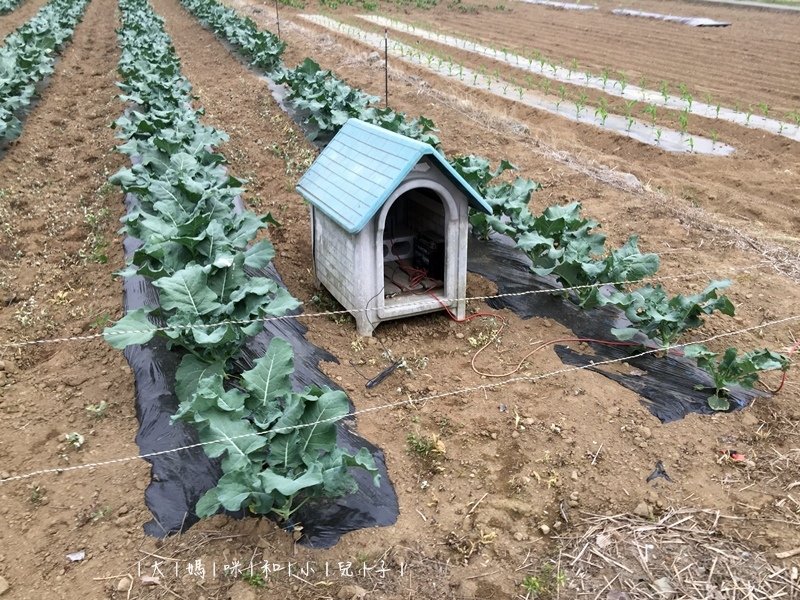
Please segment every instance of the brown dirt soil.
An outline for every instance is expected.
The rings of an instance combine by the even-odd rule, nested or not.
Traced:
[[[557,588],[543,570],[548,559],[559,560],[589,528],[585,514],[643,513],[638,524],[675,506],[721,511],[713,539],[734,541],[780,565],[773,552],[800,546],[800,509],[791,485],[800,480],[798,388],[793,371],[782,393],[743,412],[687,419],[661,426],[637,396],[597,374],[579,370],[530,384],[521,383],[361,415],[358,432],[383,448],[401,506],[396,526],[347,534],[335,548],[322,551],[300,547],[270,522],[217,517],[163,543],[143,536],[141,526],[149,517],[141,497],[148,480],[145,463],[45,476],[2,487],[0,573],[12,585],[8,597],[170,598],[524,598],[523,577],[533,575]],[[666,285],[672,292],[700,288],[708,278],[726,276],[728,267],[758,266],[737,274],[730,295],[739,310],[736,319],[712,319],[695,338],[794,315],[797,301],[797,263],[775,238],[791,215],[764,208],[755,194],[741,194],[736,203],[765,222],[733,214],[731,197],[705,201],[733,170],[758,166],[651,155],[652,167],[642,167],[636,157],[647,152],[596,132],[576,134],[569,125],[490,100],[399,65],[391,73],[393,107],[435,119],[448,153],[478,153],[494,159],[508,158],[545,187],[533,197],[534,208],[580,198],[588,214],[602,221],[612,244],[641,232],[643,248],[661,253],[665,276],[702,271],[704,275]],[[119,286],[105,277],[122,263],[113,223],[120,210],[118,195],[102,185],[121,160],[108,154],[114,142],[105,125],[122,111],[114,100],[115,22],[112,0],[94,0],[41,103],[30,116],[23,136],[0,162],[0,208],[20,216],[4,234],[14,249],[4,255],[0,326],[4,341],[90,331],[97,315],[119,315]],[[254,210],[271,211],[283,226],[269,232],[278,252],[276,263],[292,294],[307,303],[316,294],[311,277],[308,214],[292,187],[315,152],[275,104],[264,84],[172,0],[155,1],[208,121],[232,136],[223,149],[233,174],[249,179],[247,200]],[[61,463],[64,453],[75,463],[135,454],[132,385],[121,355],[97,341],[41,347],[3,356],[0,447],[3,469],[13,473]],[[305,318],[310,340],[338,356],[341,363],[324,367],[347,390],[358,409],[496,381],[474,373],[468,366],[475,349],[469,338],[488,339],[497,326],[490,318],[459,325],[438,314],[381,325],[374,340],[360,340],[350,319]],[[381,93],[382,71],[358,45],[326,35],[310,36],[286,24],[289,66],[309,55],[365,91]],[[478,364],[494,372],[512,368],[534,341],[565,336],[570,331],[544,319],[521,320],[502,310],[508,325]],[[102,230],[109,245],[107,266],[74,258],[89,236],[80,197],[95,211],[106,205],[112,215]],[[676,179],[700,162],[709,174],[708,181],[692,180],[694,198],[674,194],[672,186],[633,185],[620,172],[635,171],[643,181]],[[800,329],[794,324],[731,338],[741,348],[788,346]],[[234,562],[284,566],[261,589],[226,573]],[[365,391],[363,375],[372,377],[387,364],[381,345],[407,359],[411,370],[397,373],[373,392]],[[528,359],[521,372],[537,375],[564,367],[550,349]],[[577,597],[586,576],[564,561],[564,598]],[[83,450],[72,451],[57,437],[72,430],[89,433]],[[759,181],[789,196],[797,177],[783,181],[767,171]],[[105,399],[110,405],[105,418],[91,421],[83,406]],[[743,451],[752,465],[719,462],[719,449]],[[588,590],[595,597],[618,570],[610,563]],[[388,571],[349,577],[345,565],[381,565]],[[468,295],[491,294],[492,284],[470,275]],[[644,480],[661,459],[674,482]],[[265,8],[236,4],[267,27]],[[65,553],[85,548],[90,559],[68,565]],[[199,561],[208,570],[204,579],[187,569]],[[769,264],[782,256],[782,274]],[[147,586],[140,576],[159,576]],[[315,573],[298,571],[313,562]],[[135,584],[128,594],[126,572]],[[32,549],[11,554],[18,545]]]

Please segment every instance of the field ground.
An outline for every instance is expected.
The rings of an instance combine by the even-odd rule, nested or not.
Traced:
[[[666,584],[690,597],[714,597],[704,583],[727,568],[743,582],[763,579],[762,590],[798,598],[797,556],[781,560],[774,554],[800,547],[800,389],[795,369],[781,393],[740,412],[659,424],[636,395],[587,370],[363,415],[358,420],[359,434],[383,447],[401,506],[396,526],[347,534],[334,549],[314,550],[300,546],[269,522],[216,517],[164,542],[144,537],[140,526],[150,518],[142,497],[150,475],[144,461],[37,477],[0,486],[0,576],[11,586],[4,598],[476,598],[524,598],[523,578],[540,583],[543,597],[650,597]],[[694,339],[796,315],[800,274],[799,236],[800,145],[762,132],[719,124],[720,138],[739,148],[732,158],[676,156],[462,88],[397,62],[390,69],[391,106],[436,121],[447,155],[472,153],[510,161],[544,186],[533,198],[533,209],[578,199],[616,245],[638,232],[643,249],[661,254],[663,275],[688,277],[666,285],[672,292],[698,290],[710,279],[730,277],[737,318],[713,318]],[[105,179],[122,165],[109,124],[124,110],[116,96],[116,14],[113,0],[93,0],[18,141],[0,159],[0,341],[92,334],[120,315],[120,285],[109,273],[123,264],[117,220],[122,214],[121,198]],[[597,71],[606,66],[653,80],[683,81],[730,103],[767,102],[781,112],[800,108],[796,18],[778,13],[649,0],[636,7],[734,21],[733,28],[706,30],[600,15],[590,17],[510,1],[501,12],[475,4],[476,15],[441,6],[430,11],[404,7],[387,11],[392,17],[520,49],[533,48]],[[2,476],[137,454],[133,383],[122,355],[96,340],[29,347],[0,353],[0,461]],[[294,124],[280,111],[263,82],[172,0],[155,0],[207,121],[231,135],[223,149],[233,174],[249,179],[247,201],[254,210],[273,213],[283,226],[271,231],[278,268],[294,296],[314,307],[307,210],[292,188],[315,153]],[[324,367],[347,390],[357,408],[492,382],[471,371],[472,339],[488,339],[497,326],[490,318],[459,325],[437,314],[379,326],[379,341],[412,366],[369,393],[362,376],[372,377],[386,365],[380,343],[357,339],[352,321],[305,318],[310,340],[341,359]],[[314,29],[281,7],[287,66],[310,56],[352,84],[379,96],[383,90],[382,64],[359,44]],[[570,331],[543,318],[523,321],[503,310],[508,326],[478,366],[494,372],[512,369],[533,341],[565,337]],[[797,322],[729,338],[740,348],[787,348],[800,332]],[[264,589],[223,572],[235,561],[296,566],[270,576]],[[274,26],[274,7],[243,0],[230,4],[268,29]],[[563,367],[553,351],[534,354],[521,372],[544,373]],[[14,28],[37,0],[0,19],[0,28]],[[468,296],[492,294],[492,284],[470,275]],[[339,570],[348,562],[386,568],[352,577]],[[342,7],[331,15],[367,27],[354,8]],[[644,481],[660,459],[672,480]],[[73,430],[85,435],[86,444],[76,451],[63,438]],[[742,451],[748,462],[720,461],[720,449]],[[105,416],[95,418],[85,407],[107,401]],[[209,571],[204,579],[186,569],[198,560]],[[85,549],[86,559],[70,564],[65,555]],[[439,440],[441,452],[424,452],[426,441]],[[721,597],[744,597],[743,587]],[[296,570],[314,562],[316,573]],[[141,575],[159,578],[145,586]]]

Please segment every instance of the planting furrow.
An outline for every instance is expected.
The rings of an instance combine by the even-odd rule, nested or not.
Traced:
[[[131,208],[123,221],[125,234],[139,242],[122,275],[143,277],[158,290],[158,305],[132,310],[103,334],[116,349],[146,343],[158,336],[183,354],[173,385],[180,404],[173,419],[188,422],[195,428],[209,458],[221,458],[222,478],[196,504],[197,517],[208,517],[223,509],[275,515],[285,523],[310,498],[346,496],[359,488],[349,469],[363,469],[377,477],[377,467],[366,447],[351,454],[338,443],[336,423],[351,411],[347,397],[342,391],[312,386],[298,393],[293,391],[293,350],[288,341],[273,337],[265,354],[243,373],[235,367],[247,341],[263,329],[263,319],[283,315],[299,306],[297,300],[264,273],[275,253],[269,240],[254,241],[272,220],[271,215],[259,216],[240,208],[241,182],[228,173],[218,146],[227,140],[227,134],[199,122],[201,113],[192,106],[191,84],[180,72],[180,63],[161,20],[145,0],[120,0],[122,26],[119,31],[122,98],[132,104],[115,124],[124,143],[118,149],[131,158],[133,166],[119,171],[109,180],[129,194]],[[277,44],[270,53],[277,59],[281,49]]]
[[[5,38],[4,44],[0,49],[0,146],[17,138],[22,132],[22,114],[30,105],[37,91],[37,85],[53,72],[57,55],[71,38],[75,27],[80,20],[89,0],[51,0],[29,21]]]
[[[661,92],[647,89],[612,78],[607,74],[599,76],[512,53],[506,50],[494,48],[454,36],[423,29],[400,21],[372,15],[360,15],[360,18],[376,25],[389,28],[427,40],[491,59],[554,81],[597,90],[623,99],[692,114],[711,119],[719,119],[747,127],[759,129],[800,142],[800,113],[795,124],[695,100],[687,90],[679,97],[670,94],[666,91]],[[394,42],[395,50],[404,56],[400,42]]]
[[[735,150],[732,146],[704,137],[687,135],[675,130],[657,127],[631,117],[609,113],[604,106],[589,106],[584,96],[573,102],[565,98],[552,100],[512,83],[418,50],[406,44],[395,42],[388,47],[390,54],[442,77],[457,79],[463,85],[579,123],[603,129],[670,152],[679,153],[694,153],[724,156],[732,154]],[[381,51],[384,46],[384,37],[320,15],[297,15],[301,18],[334,32],[342,34]]]

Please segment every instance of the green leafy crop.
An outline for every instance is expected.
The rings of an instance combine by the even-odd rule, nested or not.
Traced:
[[[730,281],[712,281],[701,293],[685,296],[679,294],[670,298],[661,286],[646,286],[629,293],[613,293],[602,302],[622,309],[632,326],[627,328],[612,329],[612,333],[620,340],[632,340],[640,332],[649,338],[661,340],[665,347],[672,345],[685,331],[702,326],[704,315],[711,315],[715,310],[730,316],[734,316],[734,306],[726,296],[718,294],[718,291],[729,286]]]
[[[254,368],[241,374],[241,388],[225,389],[223,375],[219,372],[201,371],[197,361],[184,362],[178,374],[180,380],[185,383],[196,379],[196,384],[179,388],[180,407],[174,418],[192,423],[197,428],[201,442],[216,442],[205,447],[209,456],[222,459],[223,476],[216,487],[208,491],[198,503],[197,513],[201,518],[213,515],[221,508],[232,511],[245,507],[257,514],[273,513],[286,520],[307,501],[316,497],[337,497],[357,491],[356,483],[349,471],[350,467],[363,468],[373,474],[375,483],[379,484],[379,476],[372,457],[364,447],[354,456],[337,447],[335,422],[349,414],[349,403],[344,392],[318,388],[309,388],[298,394],[291,390],[292,347],[283,340],[273,339],[265,355],[256,362]]]
[[[32,18],[6,37],[0,51],[0,143],[16,139],[22,131],[21,112],[29,106],[36,92],[36,84],[52,73],[57,54],[71,38],[75,27],[82,16],[88,0],[51,0]],[[17,2],[0,0],[0,15],[14,8]]]
[[[294,69],[283,69],[275,75],[276,82],[285,84],[289,89],[288,97],[296,108],[306,114],[305,123],[315,125],[321,132],[334,134],[350,118],[357,118],[438,148],[440,139],[433,133],[435,129],[432,121],[422,116],[412,120],[403,113],[395,111],[387,107],[378,107],[379,98],[347,85],[330,71],[322,69],[314,60],[307,58]]]
[[[728,348],[721,357],[700,343],[684,347],[684,355],[697,360],[698,366],[707,372],[712,378],[716,393],[708,398],[709,405],[713,410],[724,411],[730,409],[730,402],[726,397],[730,385],[737,385],[747,388],[752,388],[759,379],[759,374],[764,371],[777,370],[786,371],[790,365],[789,357],[765,349],[752,351],[740,356],[736,348]]]
[[[274,250],[268,239],[256,240],[273,220],[238,208],[243,183],[230,175],[218,147],[228,136],[199,122],[201,111],[193,109],[190,83],[181,75],[179,62],[162,22],[145,0],[120,0],[122,26],[118,33],[122,52],[119,64],[121,97],[130,106],[114,126],[123,142],[117,149],[131,158],[132,166],[120,170],[109,180],[132,197],[121,231],[140,242],[121,274],[145,276],[159,292],[159,305],[135,310],[104,331],[105,339],[116,348],[145,343],[157,335],[167,338],[169,346],[185,352],[176,374],[175,390],[181,405],[174,418],[188,421],[196,427],[209,457],[221,459],[223,475],[218,486],[206,494],[196,508],[199,517],[215,513],[220,507],[232,510],[245,506],[258,513],[273,513],[286,519],[300,506],[295,499],[342,495],[354,491],[356,485],[348,470],[354,466],[376,472],[372,458],[366,448],[351,456],[337,446],[335,423],[350,412],[345,393],[312,387],[298,394],[291,391],[292,351],[287,341],[275,340],[253,369],[240,375],[230,372],[229,360],[239,354],[246,340],[262,330],[261,318],[284,315],[300,304],[273,280],[257,274],[272,261]],[[235,38],[264,68],[276,66],[283,44],[269,44],[266,34],[251,44],[248,35],[258,33],[254,25],[230,19],[232,11],[209,10],[207,16]]]

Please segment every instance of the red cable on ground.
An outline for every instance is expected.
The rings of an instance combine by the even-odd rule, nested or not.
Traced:
[[[485,349],[498,337],[507,323],[507,320],[499,314],[493,313],[478,312],[462,319],[458,319],[444,302],[430,291],[429,293],[442,307],[455,322],[465,323],[479,317],[487,317],[499,319],[502,324],[500,328],[495,335],[480,348],[473,356],[471,362],[471,367],[477,374],[488,377],[507,377],[519,371],[524,363],[531,355],[545,347],[556,343],[577,342],[595,343],[612,346],[640,346],[640,344],[634,342],[601,340],[592,338],[561,338],[542,342],[522,358],[514,369],[506,373],[498,374],[482,372],[475,367],[475,362],[478,356]]]
[[[787,380],[788,368],[783,371],[780,383],[778,387],[774,390],[765,384],[763,384],[767,391],[772,394],[776,394],[780,392],[784,386]],[[800,341],[798,341],[788,349],[787,354],[789,357],[800,348]]]

